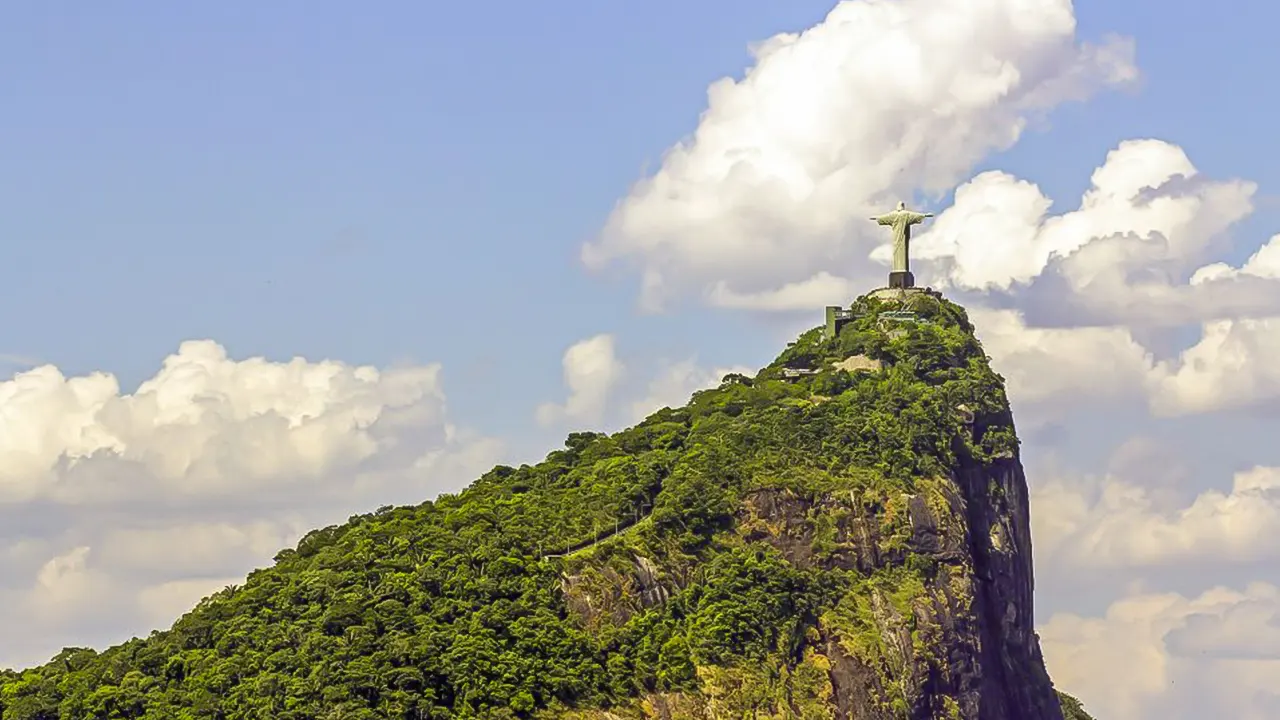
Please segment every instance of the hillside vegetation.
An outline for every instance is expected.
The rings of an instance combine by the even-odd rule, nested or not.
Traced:
[[[912,302],[917,321],[883,319],[881,302],[865,297],[853,305],[856,317],[834,340],[808,331],[754,378],[736,376],[613,436],[581,431],[534,466],[496,467],[463,491],[412,507],[385,508],[309,534],[245,580],[206,599],[169,628],[106,650],[66,649],[41,668],[0,672],[0,719],[9,720],[112,718],[332,719],[593,716],[606,709],[621,716],[833,718],[841,714],[841,662],[869,669],[867,708],[878,717],[963,717],[960,694],[945,690],[957,654],[921,606],[935,596],[960,609],[972,596],[972,574],[956,551],[920,551],[913,498],[922,498],[942,535],[963,523],[947,481],[961,461],[981,466],[1017,457],[1017,441],[1001,379],[991,368],[961,307],[924,294]],[[831,364],[854,355],[879,362],[882,368],[849,372]],[[1063,698],[1068,718],[1088,718],[1073,699]],[[817,370],[813,375],[784,379],[784,368]]]

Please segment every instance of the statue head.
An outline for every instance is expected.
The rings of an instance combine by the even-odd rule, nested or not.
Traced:
[[[903,201],[899,201],[897,205],[896,209],[900,211],[905,209],[905,204]]]

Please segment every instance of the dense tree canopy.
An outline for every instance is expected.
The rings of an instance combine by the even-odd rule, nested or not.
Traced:
[[[248,718],[252,719],[523,717],[547,707],[607,707],[643,692],[696,687],[698,669],[790,657],[820,615],[861,579],[856,572],[802,569],[785,562],[774,549],[728,532],[743,494],[764,487],[786,487],[805,494],[850,487],[871,494],[948,472],[961,452],[981,459],[1015,451],[1017,443],[1000,378],[991,370],[960,307],[923,295],[914,321],[884,320],[879,302],[864,298],[854,305],[856,318],[831,340],[819,328],[804,334],[755,377],[730,376],[720,387],[696,393],[685,408],[660,410],[638,425],[612,435],[578,432],[536,466],[496,467],[460,493],[410,507],[384,508],[308,534],[243,583],[208,597],[169,628],[103,651],[68,648],[42,667],[0,674],[1,720]],[[567,607],[562,578],[589,555],[598,566],[638,553],[664,557],[685,579],[668,599],[618,622],[587,626]],[[883,370],[851,373],[831,365],[854,354],[882,362]],[[784,367],[817,370],[797,379],[784,378]]]

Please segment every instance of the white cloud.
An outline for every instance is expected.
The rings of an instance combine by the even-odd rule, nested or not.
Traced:
[[[735,373],[750,376],[754,375],[755,371],[744,366],[721,367],[709,369],[699,366],[696,357],[666,365],[650,382],[643,397],[632,404],[631,413],[632,419],[637,422],[663,407],[678,407],[687,403],[694,392],[719,385],[725,375]]]
[[[1280,317],[1215,320],[1204,324],[1196,343],[1175,355],[1162,359],[1135,338],[1133,330],[1125,326],[1031,327],[1020,310],[990,310],[975,305],[968,311],[995,369],[1006,378],[1011,399],[1030,415],[1060,414],[1073,407],[1089,404],[1099,406],[1136,401],[1145,402],[1156,415],[1166,417],[1280,405]]]
[[[1093,478],[1064,478],[1036,483],[1032,489],[1032,518],[1037,561],[1062,569],[1143,568],[1188,566],[1193,563],[1216,565],[1280,560],[1280,474],[1280,468],[1258,467],[1235,474],[1229,490],[1206,489],[1185,505],[1176,504],[1176,495],[1137,480],[1109,474]]]
[[[160,371],[131,394],[121,394],[117,379],[103,372],[69,379],[50,364],[19,374],[0,387],[0,503],[47,497],[63,503],[89,502],[114,496],[138,497],[151,493],[222,494],[275,484],[305,485],[309,479],[340,469],[355,471],[364,462],[395,447],[406,428],[444,425],[444,398],[439,386],[439,366],[379,370],[329,361],[310,363],[298,357],[284,364],[257,358],[236,362],[212,341],[183,342],[177,353],[166,358]]]
[[[968,310],[977,334],[995,369],[1005,377],[1009,394],[1019,408],[1027,407],[1033,412],[1043,412],[1042,406],[1049,406],[1052,412],[1061,412],[1077,404],[1110,402],[1130,398],[1143,399],[1155,362],[1150,352],[1136,341],[1128,330],[1119,327],[1043,328],[1028,327],[1021,313],[1015,310],[990,310],[974,307]]]
[[[1205,324],[1200,341],[1180,355],[1177,362],[1162,363],[1158,370],[1157,385],[1152,396],[1153,410],[1165,416],[1274,404],[1280,400],[1280,317],[1255,319],[1224,319]]]
[[[567,421],[593,423],[598,422],[603,418],[612,392],[623,375],[624,367],[616,355],[613,335],[601,334],[575,343],[565,351],[562,362],[564,382],[570,394],[564,404],[546,403],[536,409],[535,418],[540,425],[548,426]]]
[[[774,290],[743,294],[735,292],[723,281],[718,281],[711,289],[708,295],[711,304],[724,308],[775,311],[808,309],[830,305],[846,305],[849,299],[857,294],[854,284],[846,279],[833,276],[824,270],[808,279],[785,284]]]
[[[1191,284],[1198,285],[1215,280],[1228,279],[1244,276],[1249,276],[1267,279],[1280,279],[1280,234],[1276,234],[1261,247],[1239,268],[1233,268],[1226,263],[1218,262],[1202,267],[1193,274],[1190,280]]]
[[[43,661],[65,644],[107,644],[169,624],[202,595],[242,579],[308,530],[390,503],[419,502],[468,482],[499,459],[501,445],[450,425],[438,365],[382,370],[332,361],[231,359],[217,343],[184,342],[153,377],[128,394],[109,373],[67,377],[53,366],[36,367],[0,384],[0,580],[0,666]]]
[[[50,559],[41,566],[30,594],[26,610],[38,620],[46,620],[51,617],[56,618],[70,606],[73,610],[92,601],[104,583],[104,579],[89,570],[87,563],[91,548],[87,546],[78,546]]]
[[[1210,242],[1251,211],[1255,184],[1241,181],[1204,181],[1181,147],[1166,142],[1148,139],[1123,141],[1094,173],[1078,209],[1058,216],[1047,216],[1051,201],[1034,185],[998,171],[983,173],[956,189],[955,200],[918,239],[913,248],[920,259],[944,259],[945,278],[956,287],[972,289],[1007,289],[1015,283],[1025,283],[1042,274],[1053,260],[1060,260],[1062,273],[1076,292],[1112,291],[1111,282],[1129,283],[1150,279],[1129,277],[1137,269],[1173,277],[1190,270],[1210,248]]]
[[[772,305],[769,293],[789,284],[830,283],[814,276],[843,262],[852,269],[882,237],[866,217],[919,188],[934,194],[946,190],[987,153],[1014,145],[1029,121],[1063,101],[1085,98],[1099,88],[1124,84],[1136,79],[1132,42],[1115,38],[1100,46],[1076,44],[1073,9],[1070,0],[847,0],[838,4],[824,21],[802,33],[777,35],[754,48],[755,64],[741,80],[721,79],[708,88],[708,106],[691,138],[669,149],[657,174],[638,183],[614,211],[598,241],[583,247],[583,261],[592,268],[627,258],[642,268],[645,307],[656,308],[672,294],[700,286],[712,302],[751,307]],[[751,302],[742,298],[760,293],[767,299]]]
[[[1210,180],[1201,175],[1180,147],[1160,140],[1126,140],[1108,154],[1076,209],[1059,215],[1047,215],[1051,202],[1034,184],[999,171],[984,172],[957,189],[954,201],[913,242],[913,254],[923,268],[918,274],[936,286],[1011,295],[1019,300],[1032,324],[1167,327],[1226,318],[1280,316],[1280,240],[1273,239],[1238,269],[1222,262],[1206,262],[1229,249],[1231,228],[1252,212],[1256,184],[1241,180]],[[885,262],[887,250],[878,247],[871,257]]]
[[[1038,629],[1048,668],[1057,686],[1079,697],[1094,716],[1111,720],[1153,720],[1169,718],[1228,717],[1241,720],[1272,720],[1280,706],[1276,677],[1280,677],[1280,587],[1259,582],[1239,591],[1216,586],[1191,599],[1175,593],[1134,595],[1114,602],[1100,618],[1064,613],[1053,616]]]
[[[231,574],[235,571],[272,556],[281,549],[295,543],[299,537],[312,529],[303,519],[295,515],[271,520],[259,519],[239,523],[226,520],[213,522],[199,521],[180,525],[167,523],[152,527],[129,527],[108,529],[100,538],[97,556],[115,571],[154,574],[171,577],[189,574],[196,568],[203,575]]]
[[[145,619],[157,627],[170,625],[177,619],[190,610],[202,599],[229,586],[242,584],[245,579],[242,575],[219,578],[205,578],[171,581],[144,588],[137,593],[137,603],[143,613]]]

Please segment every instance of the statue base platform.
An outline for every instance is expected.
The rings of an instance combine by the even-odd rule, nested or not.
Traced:
[[[900,289],[907,289],[914,288],[914,275],[909,271],[899,271],[889,273],[889,288]]]
[[[870,297],[880,300],[889,301],[896,300],[901,301],[914,296],[928,293],[930,291],[926,288],[910,287],[892,287],[882,288],[874,290],[869,293]]]

